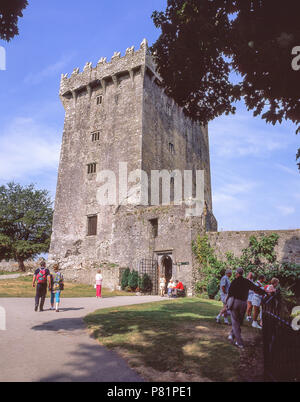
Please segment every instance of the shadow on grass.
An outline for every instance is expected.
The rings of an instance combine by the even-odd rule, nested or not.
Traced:
[[[112,349],[117,348],[130,358],[131,365],[149,367],[160,372],[178,372],[193,375],[215,381],[234,381],[239,379],[237,371],[239,359],[239,352],[225,340],[223,329],[215,323],[215,316],[221,307],[216,303],[191,300],[184,301],[153,303],[146,305],[133,306],[117,309],[101,310],[89,315],[85,319],[93,334],[104,345]]]

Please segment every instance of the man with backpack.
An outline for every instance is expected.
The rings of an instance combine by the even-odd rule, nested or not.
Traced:
[[[43,311],[44,304],[46,296],[47,290],[47,283],[49,287],[51,286],[50,281],[50,273],[48,269],[47,270],[45,261],[42,261],[39,268],[34,272],[32,287],[36,287],[35,306],[35,311],[36,311],[40,310],[38,311]]]

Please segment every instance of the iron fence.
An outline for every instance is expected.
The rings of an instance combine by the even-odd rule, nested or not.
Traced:
[[[292,328],[291,323],[284,318],[281,312],[281,305],[280,298],[274,295],[263,304],[263,337],[264,359],[264,375],[266,381],[300,381],[300,331],[296,331]]]
[[[139,276],[141,277],[145,274],[147,274],[151,280],[152,286],[151,294],[153,295],[157,295],[158,293],[158,264],[157,260],[149,258],[149,259],[145,258],[141,260],[140,261],[138,269]]]

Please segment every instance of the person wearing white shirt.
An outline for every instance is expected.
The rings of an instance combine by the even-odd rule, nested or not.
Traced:
[[[101,298],[102,296],[101,297],[102,284],[103,278],[101,273],[101,269],[98,269],[95,279],[96,281],[96,296],[97,298]]]

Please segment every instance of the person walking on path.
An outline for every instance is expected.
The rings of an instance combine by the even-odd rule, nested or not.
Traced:
[[[43,310],[45,300],[47,292],[47,283],[49,283],[49,288],[51,287],[50,278],[50,273],[48,269],[47,270],[45,261],[42,261],[39,268],[35,271],[32,284],[33,288],[37,287],[36,288],[35,305],[35,311],[39,311],[42,312]]]
[[[102,284],[103,278],[101,273],[101,269],[98,269],[95,279],[96,283],[96,298],[102,298]]]
[[[263,329],[262,328],[258,323],[257,321],[259,316],[261,303],[262,303],[262,296],[258,294],[254,293],[252,299],[252,303],[254,311],[253,312],[253,318],[252,327],[259,329]],[[266,280],[265,276],[264,275],[260,275],[258,278],[257,282],[255,284],[261,288],[262,289],[264,289],[264,283]]]
[[[249,290],[247,302],[247,315],[246,319],[249,323],[252,319],[252,311],[253,307],[252,302],[254,293],[253,290]],[[254,283],[254,274],[251,272],[249,272],[248,276],[247,274],[247,279]]]
[[[249,290],[253,290],[256,294],[265,295],[266,293],[264,290],[254,284],[249,280],[243,277],[245,271],[241,268],[237,268],[236,273],[236,277],[231,284],[228,292],[227,305],[228,309],[231,310],[232,330],[229,336],[229,340],[234,341],[234,345],[242,349],[244,346],[241,334],[241,325],[242,325],[247,307],[247,302]]]
[[[229,288],[231,284],[230,279],[232,275],[232,271],[230,270],[226,270],[225,274],[222,278],[220,284],[220,296],[221,300],[223,303],[223,307],[222,309],[216,318],[216,323],[221,323],[221,317],[223,314],[224,318],[224,323],[229,326],[228,317],[227,319],[228,314],[227,310],[226,301],[228,293]]]
[[[59,307],[61,296],[61,291],[64,290],[64,280],[63,275],[60,271],[59,273],[59,264],[55,264],[53,268],[54,269],[53,280],[53,284],[52,291],[55,295],[55,308],[56,312],[59,312]]]

